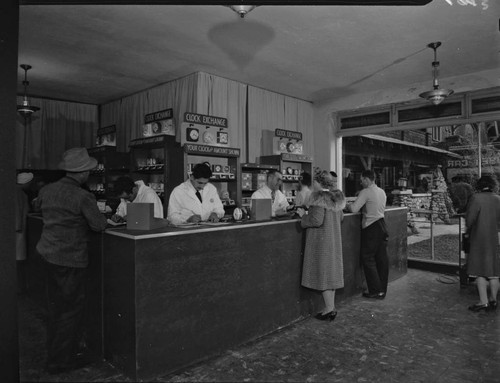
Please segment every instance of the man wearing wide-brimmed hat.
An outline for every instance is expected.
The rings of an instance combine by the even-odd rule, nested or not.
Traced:
[[[47,276],[48,316],[47,345],[48,351],[47,369],[49,373],[57,373],[71,370],[81,367],[89,361],[82,359],[78,346],[83,332],[81,328],[85,304],[85,275],[88,264],[88,255],[87,246],[89,230],[102,231],[106,226],[106,218],[99,211],[94,195],[81,187],[88,179],[90,170],[96,167],[97,161],[88,155],[86,148],[71,148],[64,153],[58,168],[66,171],[66,176],[60,180],[42,188],[36,201],[36,207],[41,210],[44,225],[37,249],[44,260]]]

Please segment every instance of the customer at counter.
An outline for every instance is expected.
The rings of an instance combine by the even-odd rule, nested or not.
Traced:
[[[298,191],[295,202],[296,206],[307,207],[309,206],[309,199],[312,192],[311,185],[312,187],[312,179],[311,174],[307,172],[303,172],[300,178],[299,183],[300,190]]]
[[[345,206],[345,197],[340,190],[330,191],[334,183],[333,177],[326,171],[319,171],[314,175],[313,192],[309,200],[310,206],[307,215],[301,207],[296,211],[301,218],[301,227],[307,229],[304,256],[302,278],[301,284],[308,288],[321,291],[325,305],[324,309],[315,316],[316,320],[333,321],[337,315],[335,307],[335,290],[344,287],[341,224],[343,217],[342,210]]]
[[[279,189],[282,182],[282,175],[280,171],[276,170],[270,170],[267,174],[266,184],[252,194],[251,200],[258,199],[271,199],[272,205],[272,217],[286,215],[289,204],[286,197]],[[250,203],[250,210],[252,205]]]
[[[362,295],[367,298],[384,299],[386,295],[388,281],[389,267],[387,252],[387,245],[388,235],[384,217],[385,208],[387,199],[384,190],[378,187],[375,182],[375,173],[371,170],[364,170],[361,175],[361,184],[363,188],[354,202],[347,206],[346,210],[355,213],[361,210],[362,214],[361,247],[361,259],[368,289],[369,290]]]
[[[124,176],[117,179],[114,184],[114,189],[121,201],[121,202],[117,208],[116,213],[111,218],[113,221],[118,222],[126,220],[127,212],[127,205],[129,202],[140,203],[153,203],[154,207],[154,218],[164,218],[163,207],[161,200],[153,189],[145,185],[145,184],[142,180],[134,181],[128,176]]]
[[[90,362],[80,346],[84,332],[83,324],[86,297],[85,290],[86,273],[89,261],[87,245],[89,240],[89,230],[98,231],[104,230],[107,224],[106,219],[100,212],[93,194],[85,190],[82,186],[88,179],[91,170],[97,166],[97,160],[89,156],[86,148],[73,148],[64,153],[59,168],[66,171],[66,176],[61,179],[42,188],[34,204],[34,211],[41,211],[43,222],[42,234],[36,248],[43,260],[46,273],[48,306],[47,307],[47,372],[54,374],[79,368]]]
[[[192,173],[186,181],[175,188],[170,195],[168,207],[168,219],[172,224],[177,225],[187,223],[196,223],[203,221],[217,222],[224,216],[225,212],[217,190],[215,186],[208,182],[212,176],[212,172],[209,166],[203,162],[194,166]]]

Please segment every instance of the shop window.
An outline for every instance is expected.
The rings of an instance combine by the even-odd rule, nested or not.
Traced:
[[[494,141],[499,141],[500,131],[499,133],[499,128],[497,122],[498,121],[487,122],[486,127],[488,140],[489,142]]]
[[[439,127],[432,127],[432,131],[431,136],[432,134],[432,140],[438,142],[440,142],[442,139],[442,134],[441,127],[437,126]]]

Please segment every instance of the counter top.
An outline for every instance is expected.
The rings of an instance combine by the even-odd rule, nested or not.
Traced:
[[[271,219],[273,220],[257,221],[252,221],[250,220],[238,222],[218,223],[215,224],[206,222],[198,224],[194,224],[174,226],[168,226],[151,230],[130,230],[125,227],[114,227],[106,229],[105,233],[116,236],[137,240],[164,237],[175,236],[205,232],[229,230],[261,226],[278,225],[291,222],[299,222],[301,219]],[[406,207],[402,207],[388,206],[385,211],[392,211],[406,209]],[[344,213],[344,217],[359,215],[361,214],[359,213]]]

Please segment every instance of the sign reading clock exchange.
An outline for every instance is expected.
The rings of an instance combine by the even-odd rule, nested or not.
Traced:
[[[228,128],[228,122],[227,118],[199,114],[195,113],[187,112],[184,115],[184,121],[181,126],[181,144],[197,144],[224,147],[229,147],[230,144]]]

